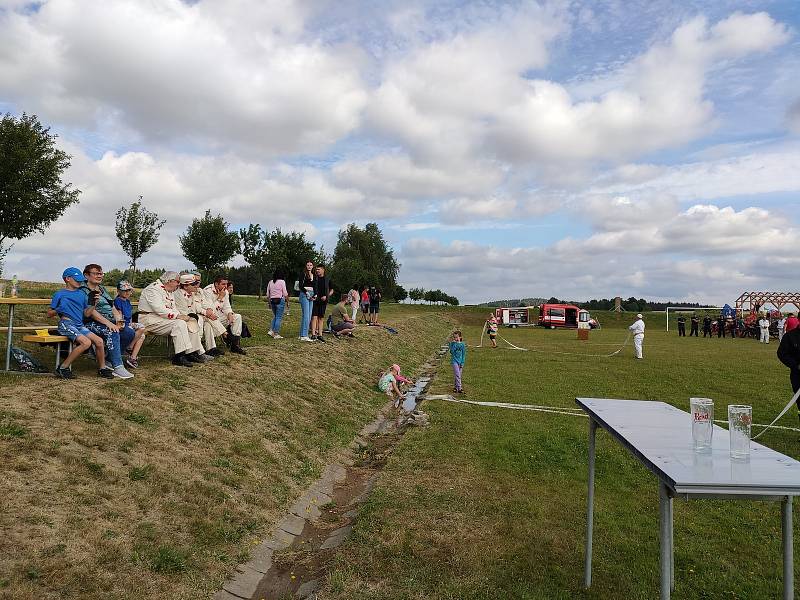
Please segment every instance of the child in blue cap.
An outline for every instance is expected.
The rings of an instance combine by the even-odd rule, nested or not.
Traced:
[[[56,371],[56,375],[65,379],[74,379],[70,365],[91,346],[93,346],[100,370],[99,375],[106,377],[103,370],[110,372],[105,365],[105,353],[103,340],[84,326],[83,319],[93,314],[94,306],[89,304],[87,296],[80,288],[85,279],[81,270],[75,267],[69,267],[61,274],[66,286],[54,293],[47,313],[49,317],[59,316],[58,332],[73,341],[73,349]]]

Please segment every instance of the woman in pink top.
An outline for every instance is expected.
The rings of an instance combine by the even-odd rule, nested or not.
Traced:
[[[283,316],[285,312],[288,312],[288,300],[289,296],[285,281],[277,270],[273,276],[267,287],[267,294],[269,303],[274,316],[268,334],[275,339],[281,339],[280,330]]]

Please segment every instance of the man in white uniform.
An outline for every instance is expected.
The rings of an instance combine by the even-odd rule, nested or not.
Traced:
[[[633,335],[633,339],[636,359],[642,359],[643,355],[642,351],[645,328],[645,323],[644,325],[642,314],[636,314],[637,319],[629,328]]]
[[[785,315],[781,314],[781,316],[777,323],[777,326],[779,342],[782,341],[785,331],[786,319]]]
[[[769,332],[770,322],[766,315],[762,315],[758,323],[760,330],[760,343],[769,344]]]
[[[205,295],[200,290],[200,280],[194,274],[185,272],[180,275],[180,288],[174,293],[176,305],[181,313],[191,317],[192,321],[188,322],[190,332],[203,332],[204,338],[205,356],[213,357],[225,354],[217,349],[214,337],[214,331],[211,324],[212,322],[204,316],[207,308],[211,305],[206,303]],[[217,335],[224,333],[224,328],[217,321],[215,323],[221,330]]]
[[[242,330],[242,318],[240,314],[234,313],[230,304],[227,288],[227,279],[223,276],[217,276],[213,284],[206,286],[203,291],[209,307],[206,312],[206,316],[212,320],[219,320],[223,326],[226,324],[230,325],[230,330],[229,339],[226,340],[232,352],[245,355],[247,353],[241,348],[240,341]]]
[[[139,322],[144,326],[146,331],[159,335],[169,335],[172,339],[175,352],[172,361],[175,365],[187,367],[191,367],[193,362],[201,363],[207,360],[201,356],[203,351],[200,341],[199,331],[192,334],[189,329],[188,322],[191,318],[180,313],[175,302],[174,293],[179,285],[179,274],[173,271],[165,271],[161,277],[143,290],[139,302]]]

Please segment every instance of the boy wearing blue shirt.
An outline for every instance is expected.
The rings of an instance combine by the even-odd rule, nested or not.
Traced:
[[[110,369],[105,368],[105,357],[104,344],[102,339],[88,330],[83,324],[83,320],[95,312],[94,307],[89,304],[87,297],[80,289],[81,285],[86,279],[78,268],[70,267],[63,272],[62,277],[65,283],[65,287],[59,290],[53,295],[50,306],[47,311],[49,317],[59,316],[59,323],[58,328],[59,334],[68,337],[73,343],[73,349],[56,371],[56,375],[65,379],[74,379],[70,365],[93,344],[101,376],[109,377],[103,373],[104,368],[110,374]]]
[[[117,294],[113,302],[113,306],[122,316],[124,324],[119,333],[122,352],[129,352],[129,355],[123,357],[125,364],[129,367],[135,369],[139,367],[138,358],[138,353],[144,341],[144,327],[138,323],[132,323],[132,305],[130,299],[133,289],[130,283],[125,280],[120,280],[117,285]]]

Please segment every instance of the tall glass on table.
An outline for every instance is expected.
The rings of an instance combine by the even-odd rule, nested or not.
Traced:
[[[730,455],[732,459],[741,460],[748,460],[750,453],[751,425],[752,425],[752,407],[748,405],[728,405],[728,412],[729,431],[730,441]]]
[[[712,448],[713,430],[714,408],[713,400],[708,398],[690,398],[690,404],[692,424],[692,434],[694,451],[700,453],[710,453]]]

